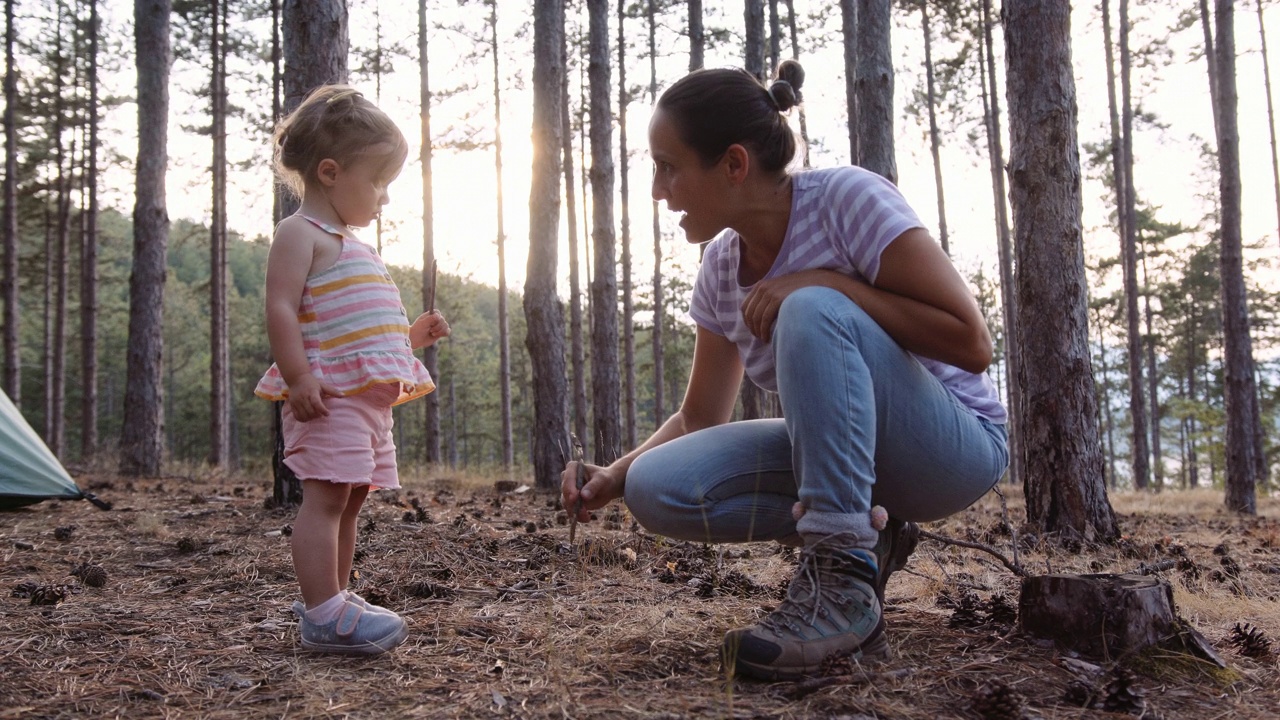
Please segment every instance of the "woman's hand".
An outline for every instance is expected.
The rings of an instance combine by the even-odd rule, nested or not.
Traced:
[[[742,303],[742,312],[745,323],[753,335],[766,342],[770,342],[773,328],[783,301],[792,293],[801,288],[811,286],[823,286],[834,287],[831,276],[842,277],[834,271],[821,269],[810,269],[757,282]]]
[[[329,412],[324,402],[324,397],[342,397],[343,395],[339,390],[308,373],[300,377],[289,385],[289,392],[287,400],[295,418],[301,422],[308,422],[317,418],[327,416]]]
[[[416,318],[410,327],[410,342],[414,349],[430,346],[438,340],[451,334],[451,328],[438,309],[422,314]]]
[[[623,495],[625,476],[617,478],[617,473],[611,468],[582,463],[585,477],[585,482],[580,492],[577,486],[577,477],[580,461],[570,461],[562,473],[562,503],[567,513],[572,513],[580,497],[582,502],[577,519],[581,522],[590,521],[591,511],[602,507],[611,501]]]

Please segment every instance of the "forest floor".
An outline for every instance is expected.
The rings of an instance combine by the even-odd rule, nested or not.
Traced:
[[[764,683],[725,677],[717,653],[723,631],[756,620],[777,602],[794,566],[795,553],[773,544],[707,546],[663,540],[639,530],[619,504],[579,528],[572,547],[555,497],[525,488],[502,493],[494,482],[442,477],[404,479],[405,489],[371,494],[361,519],[355,589],[406,616],[412,629],[408,641],[393,653],[363,660],[301,652],[290,604],[297,597],[289,552],[291,512],[265,508],[271,489],[258,480],[195,476],[133,482],[99,474],[80,483],[116,505],[107,513],[84,502],[46,502],[0,516],[0,719],[105,717],[260,718],[403,718],[470,717],[567,718],[979,718],[983,699],[1011,710],[1000,717],[1276,718],[1280,709],[1280,499],[1262,499],[1257,518],[1222,512],[1220,494],[1207,491],[1114,496],[1125,538],[1117,545],[1066,548],[1022,532],[1017,557],[1026,569],[1041,572],[1117,573],[1164,567],[1180,615],[1214,645],[1226,668],[1180,652],[1151,652],[1121,660],[1079,659],[1018,632],[1015,622],[1020,580],[989,553],[924,539],[908,566],[889,583],[886,615],[893,659],[863,668],[832,665],[825,676],[798,682]],[[1020,492],[1008,491],[1008,524],[994,492],[965,513],[925,527],[931,533],[988,544],[1010,558],[1023,515]]]

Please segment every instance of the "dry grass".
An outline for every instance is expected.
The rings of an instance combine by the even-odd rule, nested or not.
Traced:
[[[989,610],[1000,596],[1016,605],[1019,580],[990,555],[926,540],[889,587],[888,619],[895,659],[870,668],[833,668],[834,676],[797,683],[768,684],[725,679],[716,654],[722,632],[763,615],[792,570],[793,553],[769,544],[706,547],[666,541],[638,531],[620,508],[579,529],[579,547],[570,547],[553,497],[533,492],[500,494],[491,487],[498,475],[418,478],[407,472],[406,490],[373,495],[363,515],[356,586],[363,594],[408,616],[413,631],[406,645],[388,656],[360,660],[301,653],[288,607],[296,593],[288,552],[290,513],[263,508],[270,489],[245,479],[195,474],[135,483],[114,479],[96,492],[117,504],[105,513],[85,503],[44,503],[0,518],[0,719],[104,716],[234,718],[283,717],[763,718],[858,717],[893,718],[977,717],[971,703],[995,681],[1024,697],[1026,717],[1075,718],[1106,716],[1065,699],[1074,683],[1103,688],[1117,663],[1076,661],[1017,632],[1013,624],[989,611],[966,624],[954,601],[970,591]],[[1068,548],[1020,533],[1018,560],[1032,572],[1126,572],[1176,556],[1187,562],[1167,572],[1180,612],[1214,644],[1231,668],[1220,672],[1185,656],[1147,656],[1126,662],[1149,717],[1272,718],[1280,702],[1276,657],[1246,658],[1230,643],[1234,625],[1247,622],[1270,638],[1280,637],[1280,502],[1263,500],[1258,518],[1239,518],[1220,511],[1220,494],[1202,491],[1113,497],[1126,537],[1118,546]],[[986,543],[1011,557],[1014,547],[994,494],[955,518],[928,526],[931,532]],[[57,605],[33,605],[19,592],[23,583],[66,586],[65,598]],[[69,571],[90,561],[109,573],[105,588],[82,587]],[[1020,529],[1021,502],[1014,492],[1007,499],[1012,526]]]

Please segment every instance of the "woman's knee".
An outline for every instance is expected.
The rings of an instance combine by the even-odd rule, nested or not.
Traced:
[[[651,453],[644,453],[634,461],[629,469],[624,489],[624,498],[628,509],[638,522],[648,530],[655,531],[656,527],[663,524],[662,520],[669,515],[670,509],[664,507],[664,493],[661,488],[664,475],[650,457]]]

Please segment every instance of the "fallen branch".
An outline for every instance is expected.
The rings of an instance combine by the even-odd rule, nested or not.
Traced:
[[[995,557],[1008,569],[1019,577],[1024,578],[1031,576],[1019,563],[1012,562],[1001,553],[990,546],[981,543],[965,541],[951,538],[921,529],[920,536],[945,544],[983,551]]]
[[[870,672],[863,670],[845,674],[806,679],[798,682],[788,690],[788,694],[794,698],[800,698],[824,688],[835,686],[860,685],[890,680],[900,680],[913,674],[914,670],[909,667],[897,670],[882,672]]]

